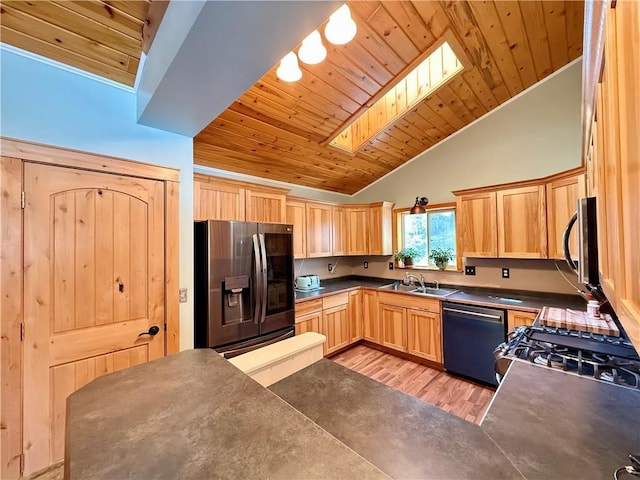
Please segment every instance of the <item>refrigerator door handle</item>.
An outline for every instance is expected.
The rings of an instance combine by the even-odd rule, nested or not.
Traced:
[[[260,323],[264,323],[266,319],[267,301],[268,288],[267,277],[267,267],[266,248],[264,234],[258,234],[260,242],[262,258],[262,311]]]
[[[255,310],[253,318],[254,324],[258,324],[261,313],[262,295],[263,297],[262,291],[261,258],[258,234],[253,234],[253,240],[255,267],[255,274],[254,278],[255,286]]]

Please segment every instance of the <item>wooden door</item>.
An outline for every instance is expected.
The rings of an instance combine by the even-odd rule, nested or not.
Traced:
[[[577,206],[577,199],[584,197],[586,193],[585,175],[583,174],[554,181],[546,185],[547,215],[548,241],[548,254],[549,258],[564,259],[563,236],[564,231],[569,220],[576,210]],[[577,228],[574,228],[570,238],[570,248],[572,253],[577,254]]]
[[[353,343],[363,338],[363,326],[362,303],[362,290],[359,289],[354,291],[349,292],[349,301],[348,305],[349,311],[349,326],[350,324],[349,333],[350,339],[349,343]]]
[[[247,189],[245,202],[246,210],[246,221],[250,221],[270,223],[286,223],[286,199],[285,190],[277,191],[253,189]]]
[[[416,309],[407,309],[408,331],[407,351],[411,354],[430,360],[437,363],[442,363],[442,340],[441,319],[440,314]]]
[[[380,323],[382,327],[382,345],[401,351],[407,351],[406,316],[406,309],[401,307],[380,303],[379,306],[379,313]]]
[[[307,203],[306,207],[307,229],[307,254],[309,258],[316,257],[327,257],[332,255],[332,214],[330,205],[315,203]]]
[[[222,182],[212,182],[199,177],[195,174],[194,179],[194,220],[228,220],[245,221],[245,189],[235,184],[229,184]]]
[[[347,221],[347,251],[348,255],[365,255],[369,254],[368,242],[369,232],[369,207],[346,207]]]
[[[65,397],[96,377],[162,356],[164,352],[164,188],[163,182],[29,163],[24,168],[26,203],[24,214],[24,354],[23,424],[24,474],[27,475],[64,458]],[[138,336],[153,326],[159,327],[159,334]]]
[[[502,258],[547,258],[547,235],[545,189],[543,185],[500,190],[497,194],[498,256]]]
[[[393,251],[393,237],[392,230],[393,208],[391,203],[387,202],[383,202],[380,204],[372,205],[369,210],[369,255],[390,255]]]
[[[293,225],[293,236],[294,258],[307,258],[307,250],[306,246],[307,240],[306,204],[304,202],[287,200],[286,209],[287,214],[286,223]]]
[[[347,255],[347,229],[346,208],[339,206],[332,206],[332,255],[337,256],[342,256]]]
[[[323,310],[323,332],[326,337],[325,348],[325,355],[330,354],[348,345],[349,343],[349,332],[348,309],[348,305],[341,305]]]
[[[507,318],[508,330],[520,326],[529,326],[533,324],[539,312],[529,312],[514,310],[508,310],[507,314]]]
[[[497,241],[496,192],[486,192],[484,193],[465,195],[457,198],[457,226],[460,256],[469,257],[490,257],[494,258],[498,257]]]
[[[374,290],[362,290],[363,299],[362,301],[363,311],[363,338],[375,343],[381,343],[380,338],[380,328],[378,318],[378,305],[377,292]]]

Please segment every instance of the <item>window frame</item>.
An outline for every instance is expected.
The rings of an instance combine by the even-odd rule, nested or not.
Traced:
[[[447,202],[432,205],[428,205],[424,208],[427,212],[441,210],[453,210],[455,215],[455,224],[456,230],[455,234],[456,252],[456,263],[448,265],[444,271],[449,272],[462,272],[462,257],[458,254],[459,246],[459,226],[457,206],[457,202]],[[396,252],[403,246],[402,215],[410,211],[412,207],[393,209],[394,220],[393,223],[393,251]],[[425,270],[440,271],[436,266],[424,266],[398,267],[396,261],[396,268],[419,270]]]

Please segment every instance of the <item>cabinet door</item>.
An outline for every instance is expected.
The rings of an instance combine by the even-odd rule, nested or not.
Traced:
[[[369,255],[392,255],[392,219],[393,213],[391,204],[384,203],[383,205],[375,205],[369,208]]]
[[[246,189],[246,221],[250,221],[270,223],[286,223],[286,196],[282,193],[252,189]]]
[[[355,291],[349,292],[349,301],[348,305],[349,309],[349,335],[350,339],[349,343],[353,343],[363,338],[362,292],[360,289]]]
[[[547,217],[549,258],[564,259],[563,238],[563,233],[570,218],[576,210],[576,201],[586,195],[585,175],[583,174],[578,176],[557,180],[546,185]],[[570,248],[572,253],[577,253],[577,228],[574,228],[571,234],[570,241]]]
[[[497,192],[498,256],[502,258],[547,258],[547,238],[545,192],[545,187],[541,185],[502,190]]]
[[[314,203],[306,203],[307,232],[307,255],[309,258],[314,257],[327,257],[332,255],[332,249],[331,245],[332,237],[332,214],[330,205]]]
[[[327,339],[325,343],[325,355],[328,355],[348,345],[349,343],[349,330],[348,305],[341,305],[323,311],[323,332]]]
[[[401,351],[407,351],[406,315],[406,309],[392,305],[382,304],[379,305],[379,313],[380,323],[382,327],[382,345]]]
[[[245,221],[245,189],[238,186],[229,184],[204,181],[200,181],[196,179],[194,182],[194,220],[228,220]]]
[[[292,201],[287,200],[286,211],[287,215],[286,219],[286,223],[293,225],[293,235],[294,257],[297,258],[306,258],[307,254],[306,245],[307,241],[306,214],[306,205],[304,202]]]
[[[332,255],[337,256],[342,256],[347,255],[347,225],[346,208],[339,206],[332,206]]]
[[[416,309],[407,309],[408,331],[407,352],[413,355],[419,356],[434,362],[442,363],[442,341],[441,318],[440,314]]]
[[[458,250],[466,257],[498,257],[497,244],[496,195],[494,191],[457,197],[457,229],[459,233],[458,242]]]
[[[380,330],[378,318],[378,305],[377,292],[373,290],[363,290],[363,335],[365,339],[375,343],[381,343],[380,338]]]
[[[299,335],[303,333],[310,332],[323,333],[322,328],[322,312],[316,312],[310,314],[304,315],[296,318],[295,330],[295,334]]]
[[[532,325],[536,318],[539,312],[528,312],[513,310],[508,310],[507,321],[509,331],[510,330],[516,327],[521,326],[528,326]]]
[[[365,207],[346,207],[348,232],[347,237],[347,255],[365,255],[369,254],[368,242],[369,232],[369,208]]]

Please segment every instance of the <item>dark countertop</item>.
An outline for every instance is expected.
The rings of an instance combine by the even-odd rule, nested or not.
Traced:
[[[392,478],[477,480],[510,479],[523,479],[518,471],[482,430],[479,426],[454,416],[434,406],[386,386],[327,359],[323,359],[269,387],[276,394],[355,451],[373,463]]]
[[[268,478],[274,479],[311,478],[387,478],[383,473],[289,405],[226,361],[211,349],[200,349],[183,352],[99,378],[72,394],[67,401],[65,472],[67,479],[112,479],[135,478],[139,479]]]
[[[392,389],[328,360],[324,359],[272,385],[270,389],[323,428],[394,478],[449,479],[465,479],[524,478],[528,480],[602,479],[611,477],[615,469],[628,463],[627,454],[640,451],[640,391],[630,389],[521,362],[513,362],[481,426],[467,422],[419,400]]]
[[[627,388],[518,361],[513,361],[481,426],[527,479],[553,480],[558,479],[603,479],[612,478],[614,470],[629,463],[627,454],[640,452],[640,390]]]
[[[441,284],[442,288],[454,289],[460,291],[446,297],[431,297],[446,301],[516,309],[521,310],[535,311],[546,306],[586,310],[586,302],[580,296],[540,292],[497,289]],[[348,276],[334,279],[321,280],[322,289],[304,293],[296,290],[296,302],[317,298],[354,289],[359,287],[372,288],[379,288],[399,280],[357,276]]]

